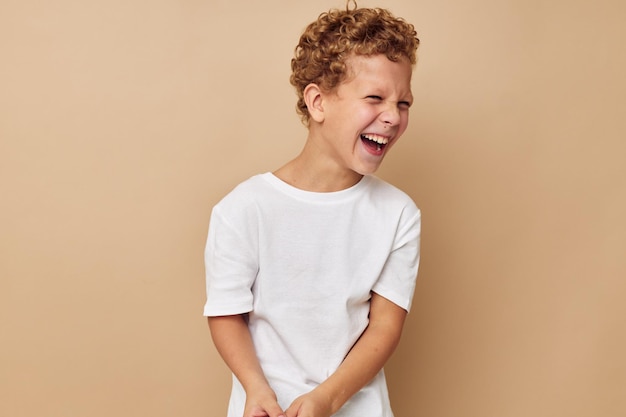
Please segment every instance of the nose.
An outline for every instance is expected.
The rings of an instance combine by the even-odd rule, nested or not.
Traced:
[[[398,106],[394,103],[389,103],[381,114],[380,119],[383,123],[385,127],[389,126],[393,126],[397,125],[400,121],[401,115],[400,117],[400,112]]]

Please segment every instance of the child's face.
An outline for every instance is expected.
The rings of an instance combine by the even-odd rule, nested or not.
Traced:
[[[370,174],[377,170],[387,152],[407,129],[410,106],[413,100],[410,87],[412,68],[408,61],[392,62],[382,54],[374,56],[352,56],[348,61],[349,74],[347,80],[340,84],[334,92],[325,94],[324,107],[324,120],[322,124],[322,137],[329,156],[338,164],[361,175]]]

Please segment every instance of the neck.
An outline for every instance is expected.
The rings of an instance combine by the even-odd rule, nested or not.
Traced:
[[[344,169],[340,169],[334,164],[328,162],[324,159],[319,157],[313,146],[308,141],[301,153],[295,158],[274,172],[274,174],[283,181],[295,187],[306,191],[321,192],[331,192],[340,191],[351,187],[360,181],[363,175],[351,170]]]

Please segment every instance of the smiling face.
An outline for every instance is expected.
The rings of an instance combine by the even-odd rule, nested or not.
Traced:
[[[350,71],[347,79],[331,92],[320,91],[315,100],[310,100],[311,118],[309,139],[313,141],[321,156],[327,158],[325,166],[345,171],[352,171],[355,177],[373,173],[377,170],[386,154],[405,131],[408,124],[409,108],[413,100],[410,85],[412,70],[411,64],[406,59],[396,62],[390,61],[385,55],[359,56],[354,55],[348,59]]]

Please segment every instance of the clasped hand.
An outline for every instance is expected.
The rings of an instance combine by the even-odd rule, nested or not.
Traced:
[[[245,408],[244,417],[331,417],[331,399],[315,390],[314,390],[295,399],[287,409],[283,411],[277,402],[275,395],[270,395],[266,394],[258,397],[251,396],[247,398]]]

